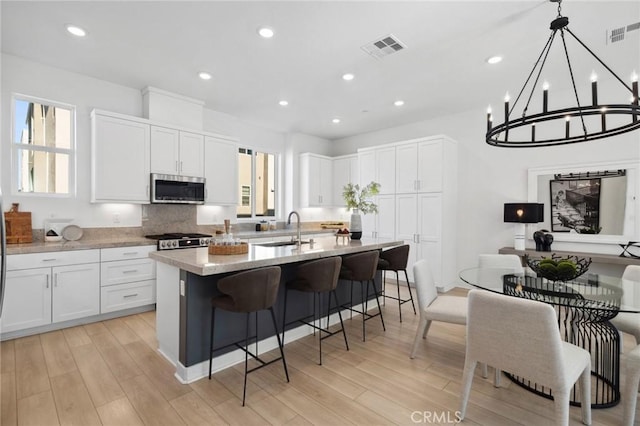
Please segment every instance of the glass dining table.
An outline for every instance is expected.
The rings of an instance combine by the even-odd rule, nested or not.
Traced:
[[[592,359],[592,408],[606,408],[616,405],[620,400],[620,333],[609,320],[618,315],[637,315],[640,329],[640,282],[610,276],[587,274],[570,281],[552,281],[508,268],[481,268],[477,267],[461,270],[459,276],[462,281],[476,288],[512,296],[536,300],[552,305],[556,311],[561,334],[565,341],[575,344],[589,351]],[[515,383],[535,393],[551,399],[553,391],[523,378],[504,373]],[[571,405],[581,406],[580,394],[574,386],[571,395]]]

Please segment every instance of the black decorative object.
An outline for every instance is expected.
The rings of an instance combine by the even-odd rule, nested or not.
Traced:
[[[534,232],[533,237],[536,244],[536,251],[540,251],[547,252],[551,251],[551,245],[554,239],[552,234],[548,233],[548,230],[542,229]]]
[[[527,265],[540,277],[545,278],[551,281],[570,281],[575,279],[585,273],[588,269],[592,261],[591,258],[587,259],[569,255],[565,257],[558,256],[554,253],[549,257],[538,259],[532,259],[527,255],[524,256]]]
[[[505,97],[504,108],[504,122],[494,126],[490,108],[487,113],[487,122],[486,143],[497,147],[537,147],[567,144],[594,140],[626,133],[640,128],[640,108],[638,98],[638,76],[634,71],[631,77],[631,87],[627,84],[568,28],[569,21],[568,17],[561,16],[561,0],[549,0],[558,4],[558,16],[550,24],[551,34],[534,65],[511,108],[508,92]],[[548,110],[549,84],[545,81],[542,85],[543,92],[541,112],[528,112],[535,89],[539,87],[541,74],[557,33],[561,36],[562,55],[560,60],[567,63],[572,88],[575,99],[575,106],[563,107],[553,110]],[[622,87],[619,93],[607,94],[609,98],[617,99],[617,103],[611,104],[599,103],[597,92],[597,75],[591,74],[591,98],[581,104],[567,47],[567,40],[570,36],[619,82]],[[531,92],[525,96],[526,102],[521,115],[513,114],[517,103],[528,88]],[[541,127],[536,133],[536,126]],[[544,136],[536,138],[536,134]]]
[[[624,244],[619,244],[623,251],[620,255],[620,257],[627,257],[636,259],[640,259],[640,254],[636,254],[631,252],[632,249],[635,249],[632,251],[639,253],[640,253],[640,242],[630,241],[628,243]]]

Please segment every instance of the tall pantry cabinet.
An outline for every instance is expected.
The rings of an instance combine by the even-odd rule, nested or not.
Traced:
[[[373,217],[362,220],[365,234],[373,230],[372,236],[389,237],[404,241],[410,245],[410,256],[407,270],[411,282],[413,265],[419,259],[427,259],[437,286],[448,288],[456,281],[456,256],[455,245],[456,241],[457,187],[457,142],[445,136],[434,136],[369,148],[359,151],[360,165],[361,171],[375,164],[375,172],[369,171],[365,177],[361,172],[361,184],[372,177],[387,179],[387,189],[384,194],[379,196],[379,213]],[[393,182],[393,191],[389,190],[389,181]],[[394,231],[392,236],[388,232],[390,225]],[[393,202],[390,206],[388,197],[392,197]],[[384,235],[380,235],[380,230],[385,230]],[[392,177],[389,168],[394,169]]]

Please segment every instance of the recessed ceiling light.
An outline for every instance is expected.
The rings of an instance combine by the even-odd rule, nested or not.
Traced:
[[[394,103],[394,105],[400,107],[398,106],[402,106],[404,105],[404,101],[402,100],[396,100]]]
[[[502,56],[493,56],[488,58],[487,57],[486,62],[489,64],[496,64],[502,61]]]
[[[339,118],[335,118],[331,121],[335,124],[341,123],[340,122],[341,120]]]
[[[353,80],[355,76],[351,73],[344,73],[342,77],[344,81],[349,81]]]
[[[272,28],[266,27],[261,27],[258,29],[258,33],[261,37],[266,38],[272,38],[274,35],[274,31]]]
[[[282,101],[279,101],[279,105],[282,106],[288,106],[289,102],[288,104],[288,101],[284,100],[280,100]]]
[[[212,77],[213,76],[209,73],[204,71],[198,73],[199,78],[200,78],[203,80],[210,80]]]
[[[69,24],[70,25],[66,25],[66,30],[71,34],[78,37],[82,37],[86,36],[86,31],[83,29],[77,26]]]

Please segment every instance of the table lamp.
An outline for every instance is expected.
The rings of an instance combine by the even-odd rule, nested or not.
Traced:
[[[504,222],[515,223],[514,246],[515,250],[525,250],[525,235],[526,229],[525,224],[542,222],[544,219],[544,204],[534,203],[504,203]]]

